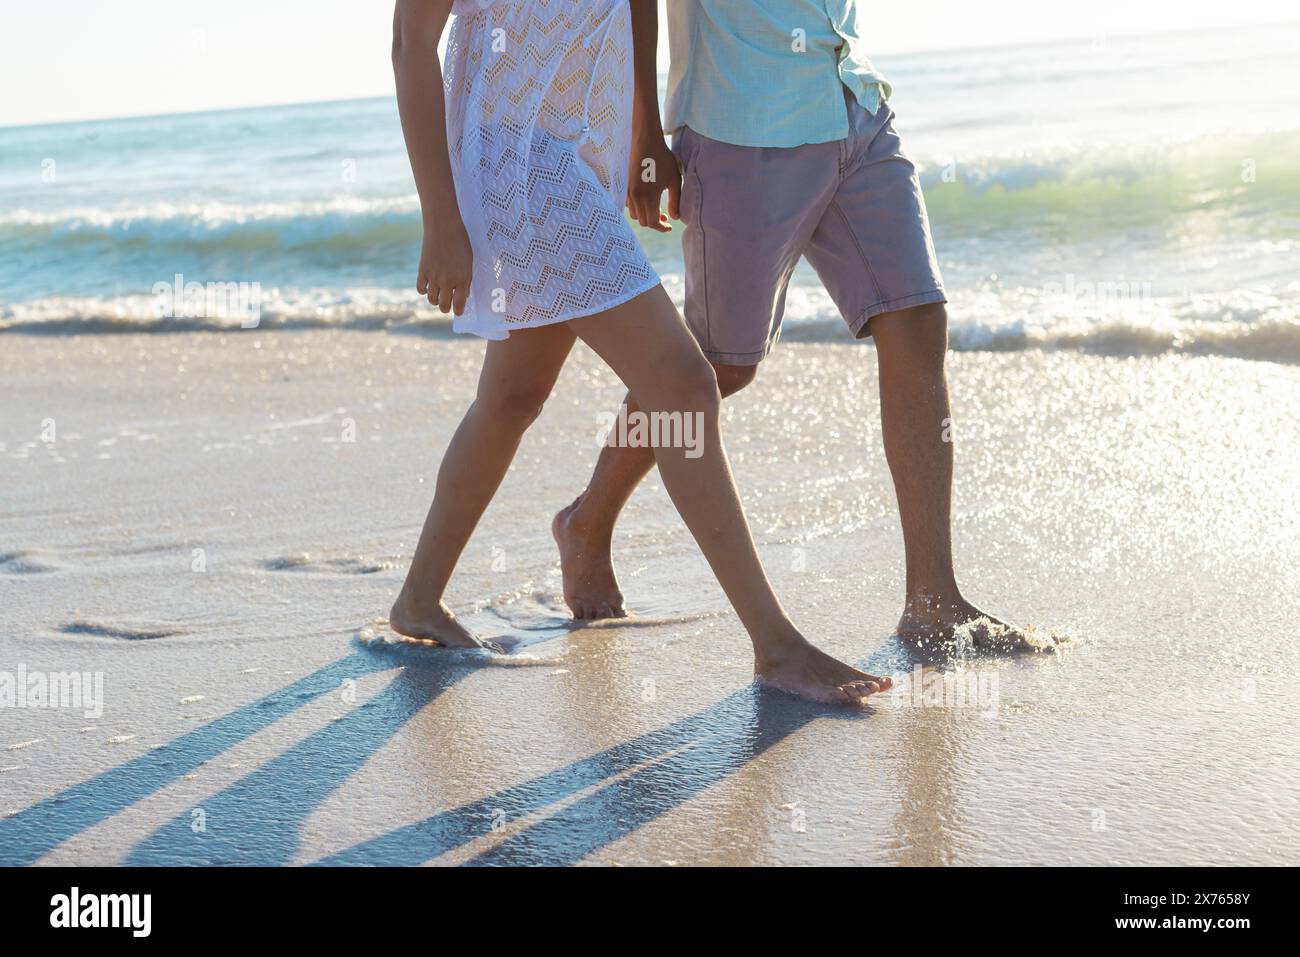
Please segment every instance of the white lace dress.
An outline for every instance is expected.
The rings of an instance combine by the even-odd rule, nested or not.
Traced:
[[[474,252],[474,276],[464,315],[454,319],[455,330],[503,340],[514,330],[540,326],[598,313],[632,298],[659,283],[624,212],[630,139],[633,83],[630,11],[626,0],[457,0],[444,63],[448,137],[458,201]]]

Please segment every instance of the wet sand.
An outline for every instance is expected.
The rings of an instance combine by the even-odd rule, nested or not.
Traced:
[[[438,458],[471,393],[483,345],[441,336],[321,331],[5,337],[0,342],[0,603],[0,671],[103,673],[104,709],[0,708],[0,863],[1165,864],[1300,863],[1300,746],[1297,742],[1300,483],[1296,480],[1300,367],[1213,357],[1108,358],[1071,352],[953,353],[950,362],[958,445],[955,535],[960,575],[970,599],[1009,619],[1071,634],[1072,649],[1056,658],[950,664],[949,685],[984,689],[975,702],[896,693],[857,713],[818,707],[752,688],[747,640],[654,477],[633,498],[615,547],[632,621],[574,629],[565,617],[548,519],[586,483],[601,420],[622,394],[616,379],[585,349],[576,353],[465,557],[448,597],[475,627],[516,647],[503,663],[460,652],[394,648],[359,641],[395,595],[430,496]],[[777,588],[806,632],[830,651],[878,672],[910,675],[913,663],[890,637],[902,596],[902,543],[879,435],[874,357],[869,346],[790,341],[766,362],[756,385],[727,404],[727,439],[752,523]]]

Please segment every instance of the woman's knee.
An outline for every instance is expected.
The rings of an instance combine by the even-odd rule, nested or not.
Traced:
[[[721,399],[718,380],[713,367],[697,350],[693,355],[685,355],[665,365],[659,378],[658,394],[653,402],[661,411],[688,411],[716,415],[720,407]]]
[[[531,425],[540,415],[553,387],[553,380],[523,380],[508,382],[496,382],[479,390],[475,403],[479,411],[493,421],[521,430]]]

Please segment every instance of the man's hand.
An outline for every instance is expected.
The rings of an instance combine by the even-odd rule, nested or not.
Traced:
[[[677,160],[661,133],[638,138],[633,144],[629,164],[627,207],[630,217],[645,227],[661,232],[670,232],[672,227],[667,218],[679,219],[679,205],[682,176]],[[668,213],[666,217],[661,209],[661,195],[666,189],[668,193]]]
[[[451,312],[458,316],[463,314],[469,291],[473,270],[473,255],[471,243],[463,226],[457,221],[439,229],[426,226],[416,284],[417,291],[444,314]]]

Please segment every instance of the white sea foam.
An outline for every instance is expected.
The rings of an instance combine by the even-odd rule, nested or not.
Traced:
[[[486,648],[461,648],[444,646],[435,641],[408,637],[396,633],[389,628],[386,622],[375,622],[358,629],[353,638],[358,645],[383,653],[391,653],[401,657],[421,659],[432,655],[441,660],[457,660],[498,667],[525,667],[552,666],[564,660],[563,656],[555,657],[544,657],[522,652],[513,652],[503,655]]]
[[[1022,288],[1001,294],[950,294],[950,347],[957,351],[1073,350],[1120,356],[1172,353],[1221,356],[1295,364],[1300,362],[1300,302],[1286,291],[1276,294],[1241,292],[1219,296],[1163,297],[1140,309],[1083,309]],[[383,330],[428,335],[450,335],[450,321],[412,290],[373,288],[347,289],[275,289],[264,291],[259,328]],[[192,330],[250,334],[237,317],[188,319],[158,318],[151,295],[107,297],[53,297],[0,307],[0,332],[48,334],[144,333]],[[789,290],[783,338],[787,341],[851,342],[832,300],[820,285],[798,285]]]

